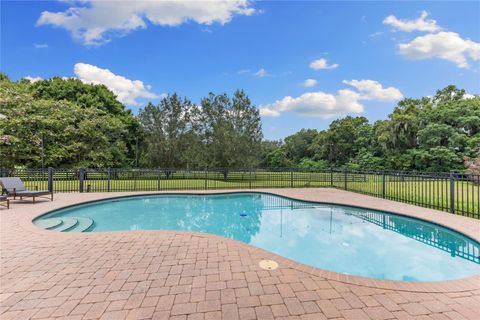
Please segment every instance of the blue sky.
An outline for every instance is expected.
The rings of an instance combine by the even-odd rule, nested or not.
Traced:
[[[290,2],[286,1],[250,2],[235,0],[167,5],[163,2],[150,1],[146,4],[124,1],[116,2],[1,1],[1,70],[15,80],[25,77],[46,78],[53,76],[76,77],[86,82],[105,83],[135,112],[149,100],[157,101],[162,94],[176,92],[196,102],[211,91],[218,93],[244,89],[261,110],[265,138],[273,139],[282,138],[303,128],[325,129],[332,120],[347,114],[364,115],[372,121],[386,118],[398,100],[404,97],[417,97],[434,94],[435,90],[454,84],[472,94],[480,94],[480,2],[328,2],[324,1]]]

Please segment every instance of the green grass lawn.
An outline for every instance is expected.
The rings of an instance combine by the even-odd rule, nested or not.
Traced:
[[[116,175],[112,175],[109,183],[105,172],[88,173],[84,182],[84,192],[129,191],[174,190],[231,189],[306,187],[332,187],[344,189],[345,185],[345,174],[340,172],[272,172],[265,171],[257,172],[241,172],[235,171],[229,172],[226,180],[221,172],[185,171],[171,173],[167,176],[166,172],[142,171],[120,171]],[[446,179],[439,179],[411,177],[385,176],[385,198],[448,211],[450,210],[450,181]],[[454,205],[457,213],[478,218],[480,215],[479,210],[480,186],[467,181],[455,181],[454,188]],[[347,178],[347,190],[375,196],[383,197],[382,176],[374,174],[358,174],[348,173]],[[54,192],[79,192],[79,182],[75,176],[57,172],[54,177]],[[27,188],[46,189],[48,185],[46,179],[39,178],[32,180],[24,178]]]
[[[387,181],[385,185],[385,198],[410,203],[441,210],[449,211],[451,206],[450,193],[450,181],[446,180],[416,181],[407,180],[403,182],[391,182]],[[480,213],[479,203],[480,193],[479,185],[463,181],[456,181],[454,184],[454,207],[456,212],[470,216],[474,216],[479,217]],[[382,185],[381,181],[369,181],[365,182],[356,182],[348,183],[348,190],[376,196],[382,196]]]

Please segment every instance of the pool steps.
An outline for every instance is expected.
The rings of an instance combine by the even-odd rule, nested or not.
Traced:
[[[83,217],[65,217],[63,218],[57,218],[43,219],[35,221],[34,220],[34,224],[41,228],[52,231],[61,232],[85,232],[93,226],[94,222],[92,219]]]
[[[44,229],[49,229],[54,228],[62,224],[64,222],[60,219],[52,218],[51,219],[39,220],[35,222],[36,225]]]

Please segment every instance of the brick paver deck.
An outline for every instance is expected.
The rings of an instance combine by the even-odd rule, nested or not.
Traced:
[[[29,202],[12,201],[11,210],[0,210],[1,237],[0,304],[0,319],[205,319],[359,319],[439,319],[480,319],[480,275],[463,280],[431,283],[407,283],[396,281],[383,281],[342,275],[302,265],[257,248],[232,240],[208,234],[166,231],[129,231],[102,233],[57,233],[39,229],[31,223],[31,219],[51,209],[81,202],[126,194],[114,193],[92,193],[88,194],[58,194],[53,202],[44,201],[33,205]],[[480,221],[427,209],[332,189],[282,189],[265,191],[302,199],[355,205],[391,211],[431,220],[458,230],[480,241]],[[259,268],[258,261],[271,258],[279,263],[278,270],[268,271]]]

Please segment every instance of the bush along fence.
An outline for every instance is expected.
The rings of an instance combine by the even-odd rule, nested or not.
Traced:
[[[450,212],[480,219],[480,175],[457,173],[441,173],[382,171],[355,171],[340,169],[313,170],[303,169],[198,169],[174,169],[168,168],[146,169],[115,169],[111,168],[99,169],[0,169],[0,176],[19,176],[29,189],[46,189],[56,192],[108,192],[131,191],[233,189],[325,187],[331,187]]]

